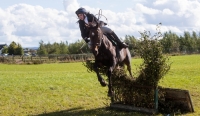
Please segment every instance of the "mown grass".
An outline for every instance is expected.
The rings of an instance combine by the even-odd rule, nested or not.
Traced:
[[[110,99],[107,96],[107,87],[101,87],[94,73],[88,73],[85,67],[80,63],[63,63],[61,64],[53,64],[31,65],[10,65],[0,64],[0,115],[4,116],[17,115],[15,116],[32,115],[38,115],[43,116],[48,115],[52,116],[61,115],[107,115],[125,115],[123,116],[132,115],[136,116],[147,115],[142,113],[120,111],[114,110],[109,108]],[[186,114],[184,115],[199,115],[200,113],[200,70],[200,55],[188,55],[184,56],[175,56],[171,57],[172,64],[169,73],[160,81],[159,85],[165,87],[184,89],[189,90],[192,99],[195,112]],[[133,72],[135,72],[137,65],[141,64],[141,59],[132,59]]]
[[[185,114],[188,115],[193,115],[195,116],[200,115],[200,55],[186,55],[184,56],[175,56],[171,57],[171,61],[173,62],[171,68],[169,72],[165,77],[165,78],[160,81],[160,85],[164,87],[175,88],[187,90],[189,90],[195,112],[191,114]]]

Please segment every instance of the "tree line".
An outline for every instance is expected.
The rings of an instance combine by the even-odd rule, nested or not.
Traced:
[[[9,46],[4,46],[4,47],[2,51],[2,55],[4,53],[8,53],[8,55],[23,55],[24,53],[22,46],[20,44],[13,41],[14,42],[11,42]]]
[[[200,53],[200,31],[197,35],[197,33],[193,31],[192,33],[185,31],[183,35],[179,36],[177,34],[170,31],[169,32],[165,32],[159,40],[161,42],[163,53],[171,54],[174,53],[182,53],[189,54],[196,53]],[[87,44],[85,44],[84,40],[77,40],[76,42],[68,44],[68,42],[64,42],[56,43],[58,42],[50,43],[51,42],[45,43],[42,41],[39,42],[39,47],[37,51],[37,54],[40,55],[59,54],[76,54],[89,53],[91,52]],[[14,40],[9,46],[4,48],[2,52],[3,53],[9,53],[9,55],[23,55],[23,50],[22,46],[18,43],[15,43]],[[135,37],[130,35],[126,35],[124,41],[126,43],[129,45],[129,49],[131,52],[132,56],[136,55],[135,52],[138,49],[137,46],[141,41]]]
[[[37,51],[37,54],[42,55],[57,54],[77,54],[86,53],[90,53],[90,50],[89,49],[83,40],[79,40],[73,43],[69,44],[67,43],[69,42],[61,42],[59,43],[55,42],[51,44],[50,42],[46,43],[45,43],[42,41],[39,42],[39,47]]]
[[[182,53],[189,54],[196,53],[200,53],[200,31],[198,35],[197,33],[193,31],[192,33],[185,31],[183,35],[182,36],[178,36],[177,34],[170,31],[169,32],[165,32],[159,40],[162,46],[163,53],[171,54],[174,53]],[[38,50],[38,54],[46,54],[44,55],[51,54],[74,54],[89,53],[91,52],[87,45],[86,44],[84,45],[85,42],[83,40],[79,40],[74,43],[68,44],[63,42],[59,43],[56,43],[56,42],[52,44],[48,43],[47,44],[42,41],[39,44],[40,46]],[[129,46],[129,50],[130,50],[132,55],[137,55],[135,54],[136,52],[134,51],[138,50],[138,46],[141,41],[135,37],[130,35],[126,35],[124,41],[126,44],[127,42]]]
[[[166,54],[180,53],[189,54],[196,53],[200,53],[200,31],[198,35],[194,30],[192,33],[185,31],[183,35],[179,36],[177,34],[170,31],[169,32],[165,32],[159,40],[162,46],[162,52]],[[125,38],[124,42],[129,43],[129,48],[133,56],[135,50],[139,49],[137,47],[137,46],[140,42],[140,40],[135,38],[134,36],[128,36],[128,34]]]

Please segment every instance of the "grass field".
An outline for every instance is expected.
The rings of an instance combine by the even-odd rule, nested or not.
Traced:
[[[119,111],[111,109],[109,107],[110,100],[107,96],[107,87],[101,87],[94,73],[88,73],[85,67],[80,63],[68,63],[52,64],[30,65],[12,65],[0,64],[0,116],[8,116],[12,115],[21,116],[28,115],[51,116],[64,115],[68,116],[71,115],[75,116],[80,115],[96,115],[119,116],[123,115],[125,116],[129,115],[140,116],[146,115],[141,113],[131,112]],[[200,115],[200,55],[186,55],[184,56],[172,56],[169,60],[173,62],[169,72],[160,82],[160,86],[171,88],[176,88],[189,90],[193,104],[195,112],[193,113],[183,114],[187,116],[189,115],[194,116]],[[141,64],[141,59],[132,59],[133,73],[136,69],[135,63],[137,65]]]

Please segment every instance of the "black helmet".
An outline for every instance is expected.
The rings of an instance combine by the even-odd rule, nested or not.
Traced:
[[[75,12],[77,15],[80,14],[87,14],[87,13],[86,9],[81,7],[82,8],[80,8]]]

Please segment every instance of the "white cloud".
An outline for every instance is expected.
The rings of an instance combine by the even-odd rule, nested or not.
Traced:
[[[168,0],[155,0],[157,1],[153,2],[153,5],[157,6],[158,5],[165,5],[163,4],[167,3]]]
[[[44,9],[43,7],[39,6],[35,6],[24,4],[18,4],[11,6],[4,10],[0,9],[1,19],[0,25],[3,25],[0,29],[0,37],[1,43],[5,43],[9,44],[13,41],[18,42],[24,46],[28,45],[33,46],[38,46],[39,41],[42,40],[45,42],[52,42],[69,41],[74,42],[69,37],[74,34],[74,29],[79,27],[74,26],[77,19],[73,20],[74,19],[69,16],[70,13],[68,13],[64,11],[60,11],[53,9],[48,8]],[[78,40],[78,37],[73,37]],[[66,39],[69,38],[69,40]],[[72,11],[71,13],[72,16]]]
[[[49,8],[45,8],[41,6],[34,6],[26,4],[16,4],[9,7],[5,9],[0,9],[0,44],[5,43],[9,44],[13,41],[20,43],[23,47],[34,46],[38,46],[39,41],[49,42],[54,43],[52,42],[68,41],[69,43],[74,42],[81,39],[81,33],[80,35],[79,25],[76,23],[78,19],[74,12],[81,6],[76,0],[63,0],[65,11],[61,11],[54,9]],[[161,22],[163,24],[161,27],[161,31],[164,32],[171,30],[173,32],[180,34],[187,30],[200,32],[200,17],[199,13],[200,9],[200,1],[194,0],[154,0],[154,2],[147,0],[140,1],[136,0],[131,0],[131,4],[136,4],[131,7],[133,8],[128,8],[124,11],[118,12],[113,11],[115,10],[103,10],[102,12],[104,16],[108,19],[108,27],[114,30],[117,35],[122,38],[126,35],[140,36],[139,31],[141,32],[145,30],[149,31],[153,34],[156,30],[156,25]],[[91,6],[85,5],[84,7],[93,14],[97,14],[100,8],[95,8]],[[105,21],[107,20],[103,17],[100,19]]]
[[[175,13],[169,9],[164,9],[163,12],[164,15],[173,15]]]
[[[136,4],[135,8],[136,6],[135,10],[137,10],[139,12],[150,15],[154,15],[159,13],[162,11],[159,10],[147,7],[139,3],[140,4]]]
[[[78,0],[63,0],[63,4],[65,8],[65,10],[69,13],[75,13],[75,12],[80,6],[78,2],[76,1]]]

